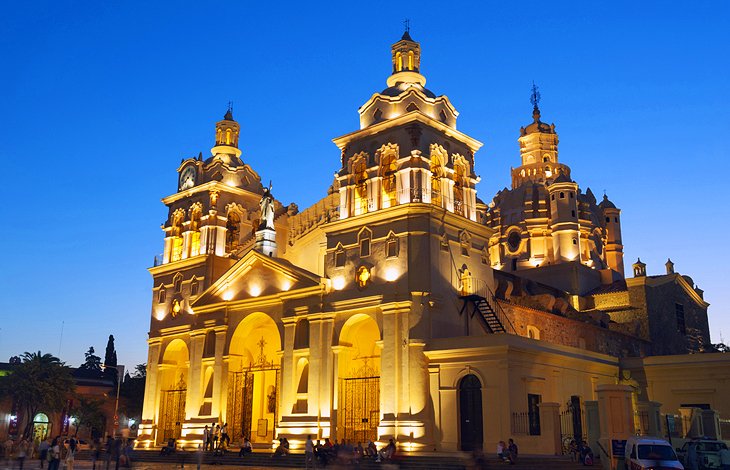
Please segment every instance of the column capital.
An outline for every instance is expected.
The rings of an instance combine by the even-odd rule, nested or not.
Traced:
[[[394,302],[386,304],[381,304],[380,309],[383,315],[390,314],[395,314],[403,312],[410,312],[412,305],[412,301],[405,301],[401,302]]]

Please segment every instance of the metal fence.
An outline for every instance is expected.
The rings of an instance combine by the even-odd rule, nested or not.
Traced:
[[[528,435],[530,430],[529,421],[529,412],[511,412],[511,433],[514,435]]]

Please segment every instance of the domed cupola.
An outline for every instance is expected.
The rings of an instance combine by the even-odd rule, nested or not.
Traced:
[[[540,95],[537,86],[533,83],[530,101],[533,106],[533,122],[527,126],[520,128],[520,135],[518,139],[521,157],[521,166],[512,169],[512,179],[513,189],[527,183],[538,183],[547,185],[561,177],[570,181],[570,167],[558,162],[558,138],[554,124],[549,125],[544,123],[540,120],[541,115],[539,107]]]
[[[388,87],[379,93],[374,94],[359,110],[362,129],[383,121],[394,119],[411,112],[419,112],[456,129],[456,119],[458,113],[445,96],[439,96],[425,88],[426,79],[420,72],[421,50],[420,44],[413,40],[407,27],[400,40],[391,46],[392,73],[386,80]]]
[[[240,125],[233,119],[232,108],[230,104],[224,116],[223,120],[216,122],[216,131],[215,144],[211,149],[212,157],[205,161],[209,163],[215,160],[220,160],[232,168],[243,164],[240,158],[242,152],[238,147],[240,131]]]

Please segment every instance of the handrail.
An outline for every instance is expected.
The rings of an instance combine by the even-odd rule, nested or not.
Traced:
[[[495,295],[484,280],[469,276],[461,277],[461,284],[460,295],[464,296],[469,295],[474,295],[483,298],[494,312],[497,317],[505,328],[506,333],[517,334],[513,324],[504,310],[497,300]]]
[[[605,454],[608,459],[612,458],[611,457],[608,452],[604,449],[600,442],[601,441],[596,441],[596,443],[600,450]]]

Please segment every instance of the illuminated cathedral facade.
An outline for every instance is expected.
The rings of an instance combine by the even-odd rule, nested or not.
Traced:
[[[542,122],[535,89],[532,122],[519,130],[520,165],[511,170],[512,184],[487,203],[478,198],[474,161],[482,143],[456,129],[458,113],[447,97],[430,92],[421,71],[421,46],[406,33],[392,47],[392,72],[383,91],[376,93],[359,109],[360,129],[333,140],[340,151],[340,167],[326,196],[305,210],[275,200],[276,186],[263,185],[259,173],[241,158],[240,128],[230,109],[216,126],[211,156],[185,159],[178,168],[178,191],[162,200],[169,212],[164,227],[164,252],[150,269],[153,279],[147,382],[139,441],[153,447],[174,438],[194,446],[201,442],[204,425],[227,423],[234,444],[247,435],[256,446],[268,447],[281,435],[297,446],[309,435],[356,442],[396,440],[403,451],[493,449],[498,441],[515,433],[515,416],[528,416],[522,452],[552,454],[551,443],[540,439],[539,425],[567,404],[594,399],[597,385],[619,381],[624,359],[695,352],[710,343],[706,306],[701,290],[668,263],[666,275],[649,276],[643,263],[633,264],[633,277],[625,277],[620,211],[605,195],[601,202],[572,179],[570,168],[559,160],[556,127]]]

